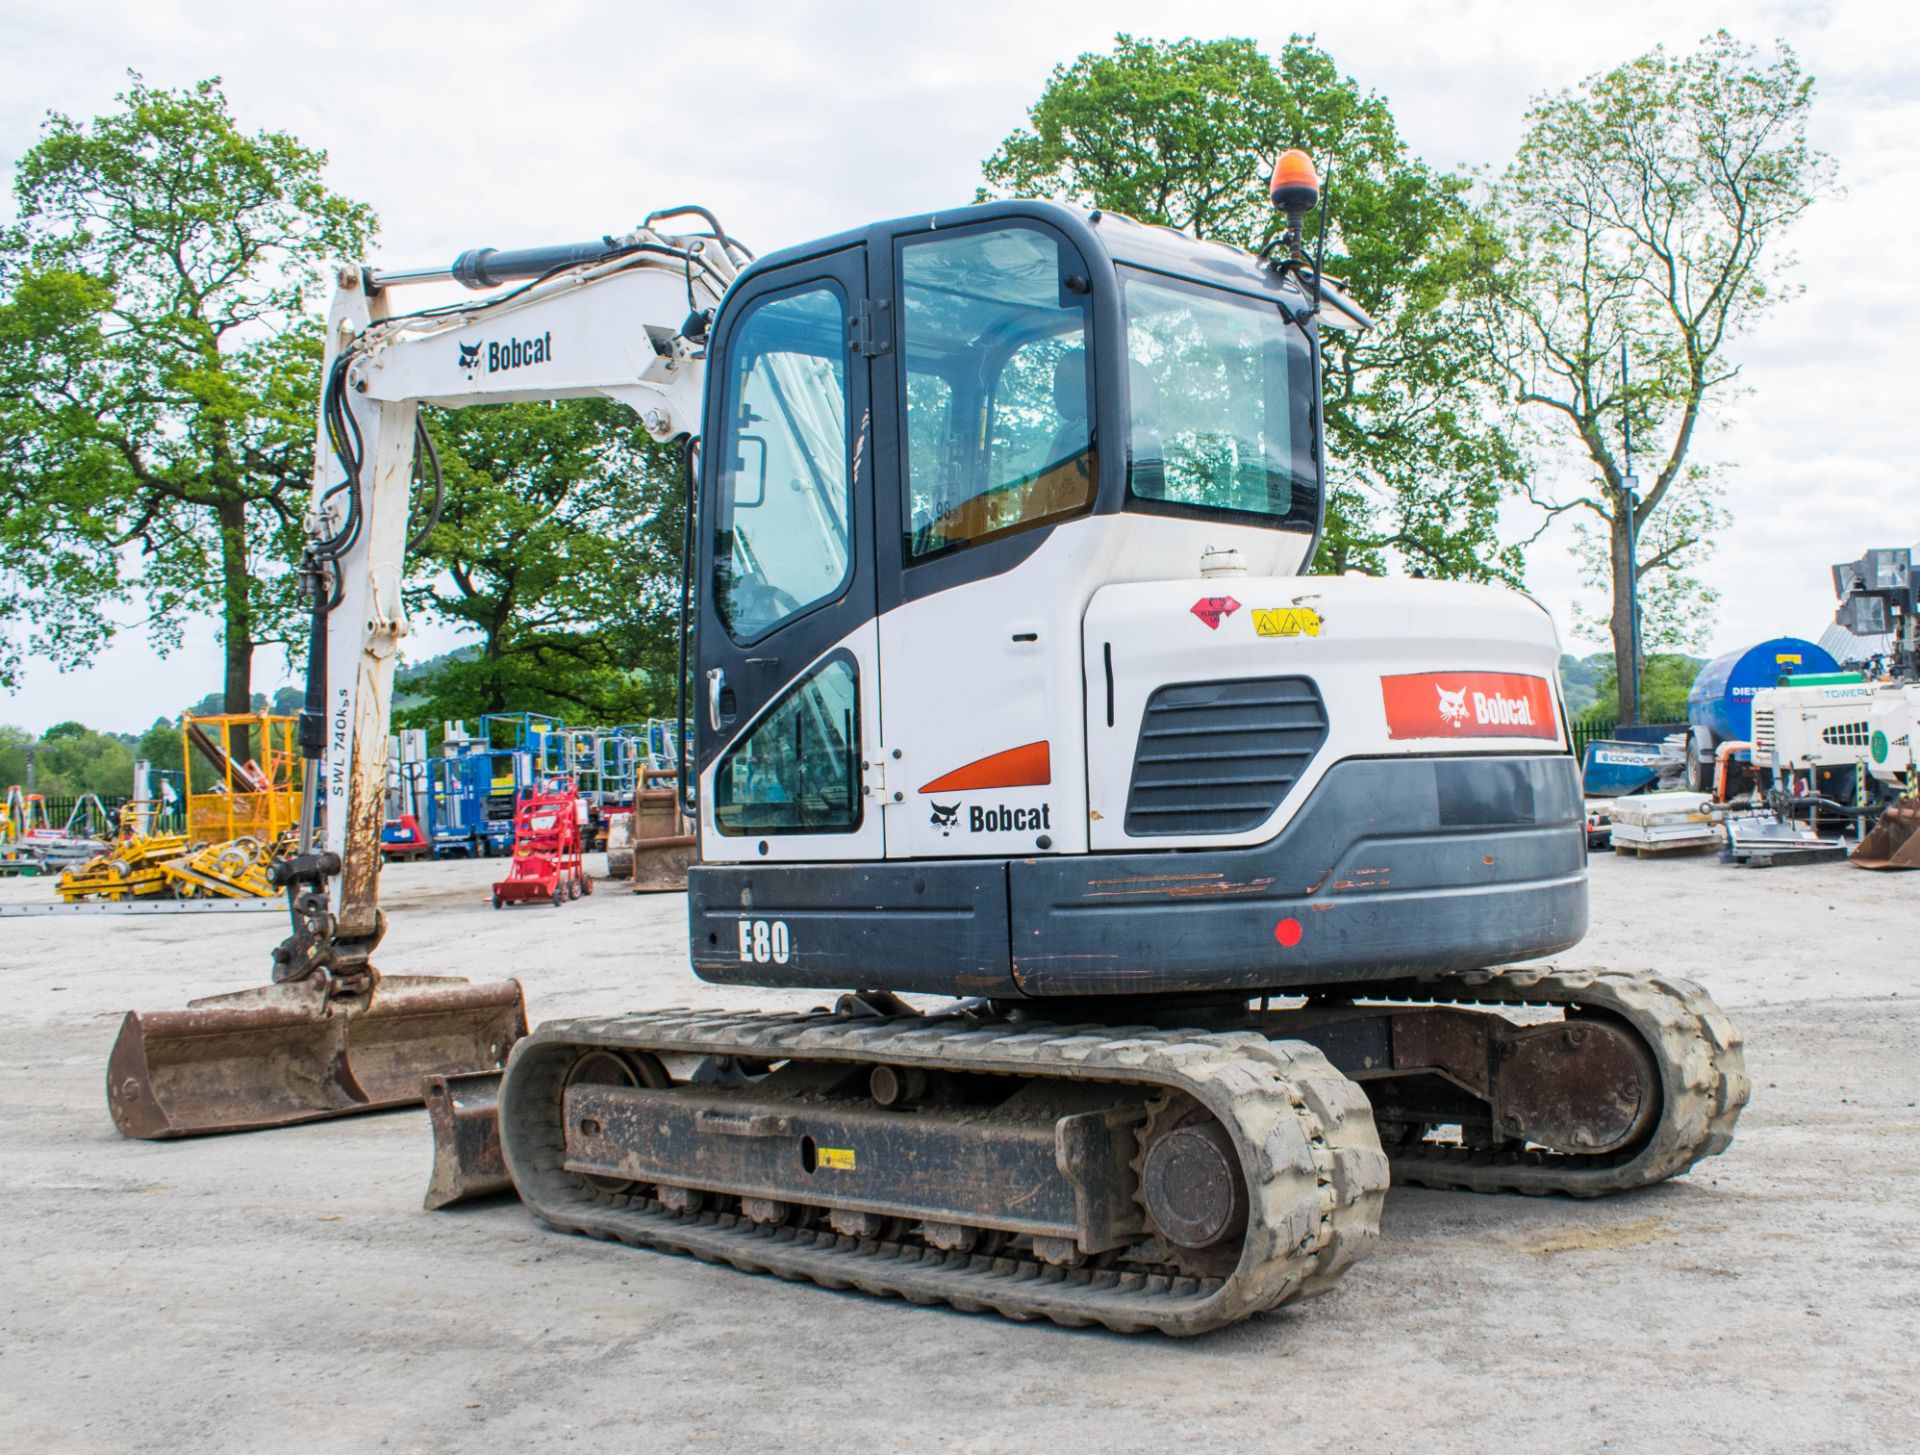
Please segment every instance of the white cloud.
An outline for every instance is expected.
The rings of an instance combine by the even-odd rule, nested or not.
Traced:
[[[1248,35],[1275,51],[1292,28],[1313,28],[1344,70],[1388,97],[1412,147],[1434,164],[1500,166],[1519,136],[1528,99],[1660,43],[1683,49],[1720,24],[1753,41],[1786,37],[1820,81],[1815,140],[1839,157],[1848,195],[1820,206],[1797,237],[1805,293],[1783,304],[1741,349],[1749,395],[1702,450],[1738,464],[1729,501],[1736,522],[1706,573],[1723,594],[1715,644],[1728,647],[1786,630],[1817,635],[1831,611],[1826,566],[1867,546],[1920,537],[1920,496],[1909,439],[1920,287],[1906,263],[1919,241],[1920,8],[1909,4],[1674,3],[1634,0],[1600,6],[1435,0],[1286,12],[1253,3],[904,5],[753,0],[718,10],[583,3],[391,3],[367,12],[309,2],[0,0],[0,52],[9,60],[0,102],[0,164],[12,167],[50,107],[84,118],[108,109],[128,67],[165,86],[220,74],[243,125],[285,128],[331,152],[333,185],[378,207],[385,228],[378,255],[393,266],[443,262],[464,247],[557,241],[622,228],[661,204],[702,201],[759,250],[971,198],[981,160],[1023,117],[1054,65],[1114,35]],[[63,677],[39,665],[0,717],[38,728],[72,715],[112,728],[136,728],[217,684],[220,664],[210,633],[197,629],[183,654],[160,666],[137,640],[115,648],[90,671]],[[1554,532],[1533,553],[1533,584],[1562,618],[1578,587],[1564,532]],[[278,682],[278,653],[261,653],[262,687]]]

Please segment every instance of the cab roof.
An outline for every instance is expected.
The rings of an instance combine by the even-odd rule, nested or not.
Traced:
[[[887,246],[896,238],[1006,219],[1028,219],[1045,223],[1067,234],[1090,258],[1103,257],[1110,263],[1156,271],[1252,295],[1273,297],[1294,312],[1303,311],[1308,301],[1297,272],[1280,273],[1255,254],[1229,244],[1199,239],[1172,227],[1143,223],[1117,212],[1083,209],[1045,200],[1026,199],[975,204],[876,223],[766,255],[742,274],[742,280],[754,273],[855,246]],[[1322,280],[1323,323],[1339,328],[1365,328],[1372,320],[1330,280]]]

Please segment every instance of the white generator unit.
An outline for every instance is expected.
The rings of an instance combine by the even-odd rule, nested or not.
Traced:
[[[1796,772],[1849,767],[1868,759],[1871,735],[1869,714],[1880,688],[1854,674],[1845,674],[1849,680],[1824,679],[1815,684],[1762,689],[1754,695],[1752,714],[1752,760],[1756,769],[1771,770],[1777,777]]]

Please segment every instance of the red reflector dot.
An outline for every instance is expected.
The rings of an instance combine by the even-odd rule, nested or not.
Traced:
[[[1299,943],[1303,935],[1302,924],[1296,919],[1287,916],[1275,925],[1274,936],[1280,945],[1291,949]]]

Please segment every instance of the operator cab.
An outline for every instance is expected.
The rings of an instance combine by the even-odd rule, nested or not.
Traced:
[[[1365,316],[1330,289],[1318,318],[1299,277],[1242,251],[1113,215],[1020,201],[891,222],[765,258],[739,277],[713,326],[697,558],[698,749],[710,861],[1031,851],[1043,835],[1061,853],[1086,848],[1084,811],[1043,795],[1012,795],[1004,806],[1012,828],[966,839],[898,821],[891,846],[876,809],[945,776],[930,766],[966,754],[963,737],[1026,751],[1035,789],[1076,771],[1080,750],[1057,725],[1081,718],[1078,674],[1045,670],[1102,584],[1193,576],[1206,549],[1234,547],[1255,574],[1295,575],[1311,556],[1323,513],[1316,322],[1362,323]],[[871,753],[884,747],[891,776],[883,785]],[[889,684],[884,732],[877,683]]]

